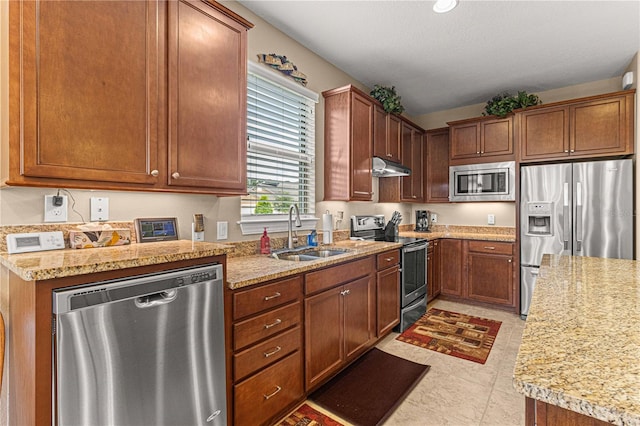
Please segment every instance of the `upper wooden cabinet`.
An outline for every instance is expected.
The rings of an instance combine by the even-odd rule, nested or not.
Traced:
[[[7,183],[11,185],[220,193],[224,195],[246,191],[246,31],[252,25],[219,4],[194,1],[165,2],[150,1],[11,2],[9,12],[10,27],[9,70],[10,169]]]
[[[451,165],[487,162],[508,161],[515,160],[513,137],[513,116],[503,118],[489,117],[483,117],[451,122],[449,122],[450,160]]]
[[[403,177],[387,177],[379,179],[379,202],[408,202],[421,203],[424,201],[423,192],[423,150],[424,152],[423,132],[421,129],[402,118],[401,123],[401,163],[411,169],[411,175]]]
[[[387,113],[384,110],[377,102],[374,107],[373,157],[375,156],[397,162],[401,162],[401,118],[395,115]]]
[[[424,194],[426,203],[449,203],[449,128],[432,129],[425,132],[424,163],[423,177],[424,175]]]
[[[583,158],[633,154],[634,150],[633,138],[634,134],[634,90],[596,96],[529,108],[516,113],[519,131],[520,157],[521,162],[541,161],[565,158]]]
[[[372,164],[374,109],[374,102],[367,94],[350,85],[323,92],[325,100],[325,141],[324,200],[347,201],[370,201],[372,197]]]

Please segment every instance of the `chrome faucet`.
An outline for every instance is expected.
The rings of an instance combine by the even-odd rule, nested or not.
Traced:
[[[289,208],[288,217],[288,249],[294,249],[294,244],[293,246],[294,241],[292,235],[292,213],[295,209],[295,227],[301,227],[301,222],[300,218],[299,209],[296,204],[292,204]],[[296,239],[297,241],[297,236]]]

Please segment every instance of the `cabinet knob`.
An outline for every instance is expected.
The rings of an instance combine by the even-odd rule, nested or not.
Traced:
[[[565,154],[566,153],[570,152],[568,150],[564,150]]]
[[[571,149],[570,152],[573,153],[576,151],[573,149]]]
[[[417,199],[417,196],[413,195],[415,196],[412,196],[413,199]]]
[[[484,151],[481,151],[480,154],[484,154]]]
[[[350,292],[350,290],[348,289],[346,290],[341,291],[340,295],[341,294],[343,296],[345,296],[349,294]]]
[[[477,151],[476,154],[480,154],[480,151]]]
[[[150,174],[154,177],[157,177],[159,175],[159,171],[155,169],[153,170],[152,170]]]
[[[508,262],[511,263],[512,263],[512,259],[508,259]]]
[[[389,153],[385,155],[387,155],[387,157],[392,157],[392,154]]]
[[[174,179],[178,179],[180,178],[180,174],[178,172],[174,172],[172,175],[173,180]]]
[[[495,250],[495,247],[493,246],[484,246],[484,249],[493,250]]]

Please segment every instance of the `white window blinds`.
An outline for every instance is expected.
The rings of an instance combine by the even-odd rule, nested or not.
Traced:
[[[248,195],[241,198],[242,217],[263,215],[286,214],[291,204],[298,204],[301,214],[313,214],[315,207],[315,101],[262,77],[250,72],[248,76],[247,109],[247,183]]]

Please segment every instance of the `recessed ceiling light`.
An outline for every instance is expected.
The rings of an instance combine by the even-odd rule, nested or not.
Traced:
[[[437,13],[444,13],[448,12],[452,10],[457,6],[458,2],[458,0],[437,0],[433,7],[433,10]]]

